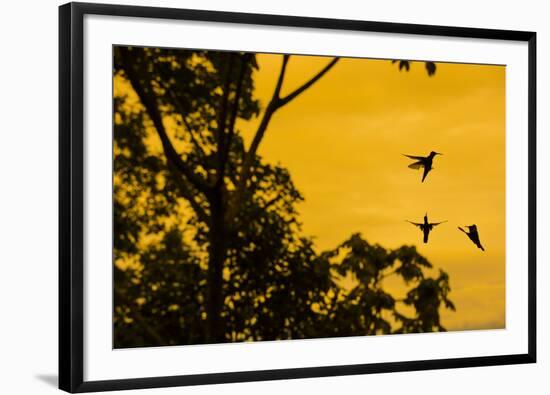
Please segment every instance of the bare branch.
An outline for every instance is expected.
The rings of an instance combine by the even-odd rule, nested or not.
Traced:
[[[339,58],[335,58],[326,66],[313,77],[304,84],[283,98],[280,98],[280,94],[285,76],[287,64],[290,58],[290,55],[284,55],[280,73],[277,82],[272,98],[265,111],[262,120],[260,124],[245,158],[245,162],[243,165],[243,175],[246,182],[246,178],[249,174],[249,168],[266,131],[268,125],[275,111],[287,104],[296,97],[310,87],[316,82],[334,66],[338,62]]]
[[[246,153],[244,158],[242,167],[239,178],[239,183],[237,186],[231,209],[227,211],[230,218],[235,216],[240,201],[244,193],[244,189],[246,188],[246,183],[250,174],[252,164],[255,158],[257,150],[264,135],[272,116],[276,109],[284,79],[287,65],[290,55],[283,55],[282,63],[278,79],[271,99],[264,112],[264,114],[256,132],[250,147]]]
[[[243,172],[248,173],[250,166],[265,132],[273,114],[279,107],[280,93],[284,80],[287,64],[291,55],[284,55],[278,79],[271,99],[265,111],[262,119],[253,139],[253,140],[245,158],[245,163],[243,166]],[[242,178],[246,179],[243,174]]]
[[[283,55],[282,65],[272,97],[267,107],[249,148],[244,157],[238,185],[235,191],[231,209],[228,212],[229,218],[233,218],[236,214],[238,210],[238,206],[243,196],[247,181],[250,175],[252,165],[255,159],[257,151],[273,115],[277,110],[287,104],[314,84],[321,78],[339,61],[338,57],[331,60],[327,65],[308,81],[285,97],[281,98],[280,96],[290,55]]]
[[[283,55],[283,59],[281,69],[279,75],[274,92],[272,97],[272,101],[276,100],[280,98],[280,91],[281,91],[284,80],[287,65],[290,58],[290,55]]]
[[[301,86],[283,98],[281,98],[278,104],[278,108],[279,108],[287,104],[303,92],[309,88],[315,83],[335,65],[339,61],[339,57],[335,57],[320,71],[313,77]]]

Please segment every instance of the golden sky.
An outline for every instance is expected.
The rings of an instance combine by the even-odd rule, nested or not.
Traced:
[[[450,329],[502,328],[505,324],[505,67],[497,66],[438,63],[436,75],[429,78],[422,63],[413,63],[410,72],[401,72],[387,60],[341,59],[339,63],[311,88],[275,114],[258,152],[269,162],[279,162],[289,170],[298,189],[303,193],[305,200],[299,207],[304,233],[315,237],[317,250],[333,249],[355,232],[360,232],[370,242],[389,248],[411,243],[437,267],[449,272],[452,290],[451,297],[457,308],[456,312],[443,312],[443,325]],[[329,59],[319,57],[291,56],[282,95],[293,90],[326,64]],[[255,74],[256,95],[265,107],[272,92],[281,64],[281,55],[258,55],[260,70]],[[422,171],[407,168],[410,161],[400,154],[426,155],[432,150],[444,153],[434,160],[434,169],[422,185]],[[431,222],[448,221],[433,230],[428,245],[423,244],[420,230],[404,221],[421,222],[426,211]],[[456,227],[476,223],[485,252],[478,249]],[[256,119],[239,125],[248,144],[257,123]]]

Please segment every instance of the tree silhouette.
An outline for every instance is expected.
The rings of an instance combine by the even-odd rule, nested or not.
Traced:
[[[259,68],[254,54],[211,51],[124,47],[115,47],[114,60],[116,81],[129,84],[137,99],[115,93],[114,165],[115,347],[285,339],[443,330],[439,317],[440,304],[455,309],[447,297],[449,291],[448,278],[443,271],[437,279],[426,278],[425,271],[432,265],[412,247],[389,250],[368,243],[357,234],[334,250],[316,254],[311,239],[302,236],[295,205],[303,199],[286,168],[266,163],[257,152],[271,120],[278,111],[312,86],[337,64],[338,57],[327,61],[327,65],[286,96],[280,96],[290,55],[282,55],[279,75],[271,98],[262,111],[254,95],[253,71]],[[236,124],[237,118],[248,119],[260,115],[261,121],[249,147],[245,146]],[[383,278],[398,275],[410,288],[405,298],[398,300],[383,290]],[[355,278],[358,285],[348,290],[338,280],[341,276]],[[151,142],[152,137],[160,139],[162,151],[154,151]]]

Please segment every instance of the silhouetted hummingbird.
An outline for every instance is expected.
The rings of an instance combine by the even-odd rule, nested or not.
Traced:
[[[416,169],[423,167],[424,169],[422,180],[423,183],[428,174],[433,168],[432,166],[433,160],[436,155],[444,155],[435,151],[431,151],[429,155],[426,157],[419,156],[415,156],[403,154],[405,156],[416,161],[408,166],[409,168]]]
[[[419,227],[422,231],[424,236],[423,241],[424,243],[428,243],[428,239],[430,231],[434,228],[433,227],[448,221],[444,221],[436,223],[429,223],[427,213],[426,213],[424,217],[424,222],[422,223],[418,223],[412,222],[407,220],[407,222]]]
[[[479,236],[477,229],[477,226],[475,224],[468,226],[464,227],[468,228],[469,232],[466,232],[463,228],[459,227],[457,228],[466,234],[469,238],[477,247],[483,251],[485,251],[483,246],[481,244]]]

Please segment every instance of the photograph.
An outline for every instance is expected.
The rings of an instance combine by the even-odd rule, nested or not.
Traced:
[[[113,348],[124,348],[407,334],[505,328],[506,190],[506,65],[436,62],[424,59],[381,59],[113,45]]]

